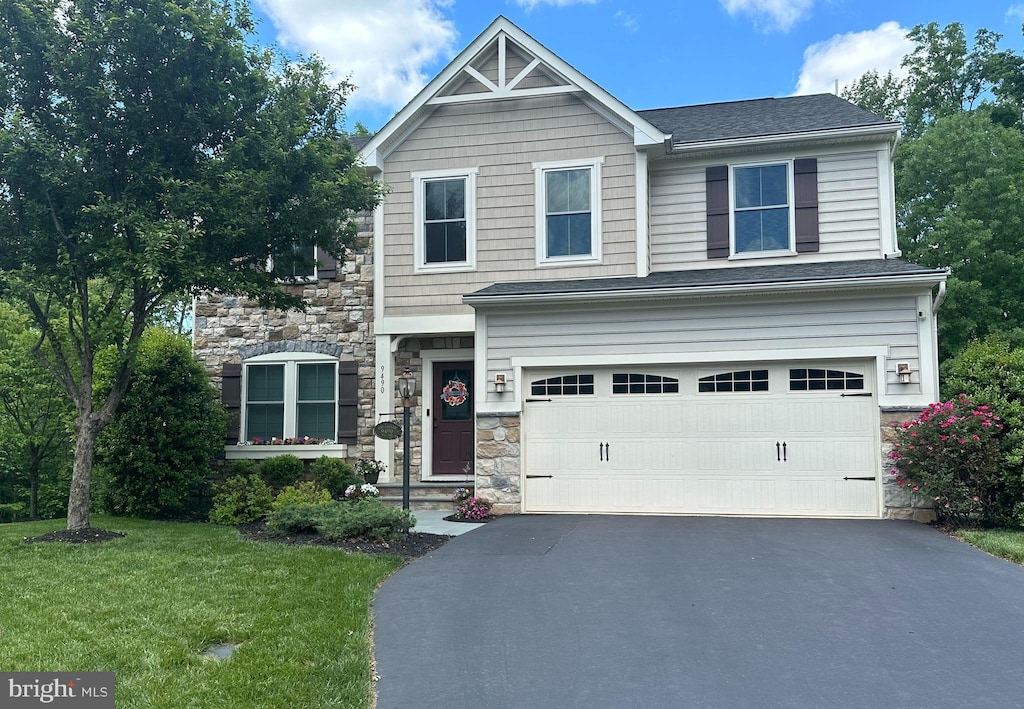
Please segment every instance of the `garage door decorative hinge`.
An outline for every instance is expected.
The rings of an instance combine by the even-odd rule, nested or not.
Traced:
[[[844,477],[843,480],[874,481],[878,478],[875,477]]]
[[[525,398],[525,402],[529,403],[536,402],[550,402],[554,401],[550,398]]]
[[[840,397],[871,397],[873,393],[869,392],[857,392],[855,393],[844,393],[840,394]]]
[[[553,478],[553,475],[531,475],[527,474],[526,477],[527,479],[546,478]]]

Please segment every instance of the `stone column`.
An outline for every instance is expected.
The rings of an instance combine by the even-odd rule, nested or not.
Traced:
[[[518,514],[523,510],[520,485],[521,475],[520,432],[520,413],[478,413],[476,417],[476,434],[477,438],[476,457],[475,495],[489,499],[494,503],[493,512],[497,514]]]
[[[892,473],[893,463],[889,456],[896,440],[895,428],[904,422],[913,420],[921,413],[921,409],[883,409],[881,414],[882,492],[883,518],[909,520],[927,523],[936,519],[933,502],[925,496],[898,485]]]

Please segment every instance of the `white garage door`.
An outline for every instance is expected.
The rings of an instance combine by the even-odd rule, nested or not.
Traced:
[[[629,367],[531,371],[525,374],[524,435],[524,510],[528,512],[615,512],[850,517],[876,517],[879,513],[877,414],[872,368],[869,362],[828,362],[660,368]]]

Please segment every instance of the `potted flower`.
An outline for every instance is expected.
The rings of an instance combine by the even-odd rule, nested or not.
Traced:
[[[360,458],[357,462],[356,467],[356,473],[362,476],[366,482],[372,485],[377,483],[380,475],[386,470],[386,465],[380,460],[364,458]]]

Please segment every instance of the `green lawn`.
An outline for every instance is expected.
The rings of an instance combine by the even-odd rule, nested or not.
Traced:
[[[0,525],[0,667],[5,671],[115,671],[117,707],[333,707],[358,708],[371,706],[369,605],[375,588],[403,563],[400,558],[350,555],[335,549],[248,543],[234,529],[207,525],[163,523],[94,516],[93,526],[126,533],[126,538],[99,544],[23,544],[22,537],[39,535],[63,527],[62,520]],[[218,662],[199,655],[206,646],[221,642],[242,643],[232,659]]]
[[[1019,564],[1024,564],[1024,530],[1007,530],[981,530],[961,531],[958,536],[967,542],[989,553],[1009,560]]]

